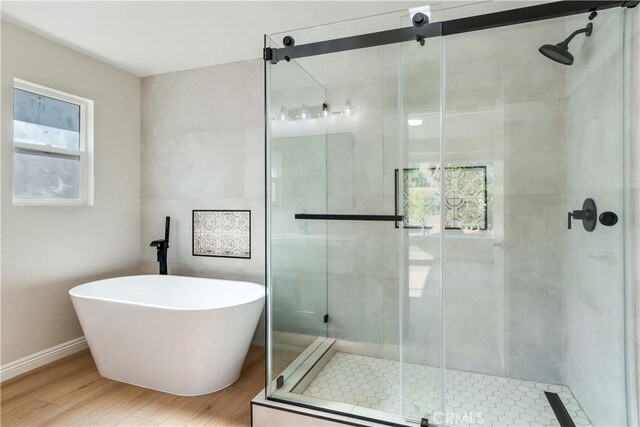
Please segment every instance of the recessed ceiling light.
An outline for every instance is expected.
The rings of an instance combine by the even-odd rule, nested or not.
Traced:
[[[412,118],[408,119],[408,125],[413,127],[414,126],[419,126],[423,124],[423,123],[422,119],[416,118]]]

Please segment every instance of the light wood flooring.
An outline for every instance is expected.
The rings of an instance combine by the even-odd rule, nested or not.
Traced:
[[[264,347],[252,346],[247,356],[241,376],[234,384],[218,392],[196,397],[182,397],[109,380],[100,376],[88,350],[80,352],[13,379],[3,382],[0,386],[0,396],[1,426],[10,426],[250,426],[250,401],[264,386]]]

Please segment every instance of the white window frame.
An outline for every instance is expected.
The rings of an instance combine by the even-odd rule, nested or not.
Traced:
[[[92,100],[84,98],[23,80],[14,77],[13,88],[22,90],[80,106],[80,149],[76,151],[47,145],[34,144],[28,141],[13,138],[13,205],[18,206],[92,206],[94,202],[94,161],[93,148],[94,104]],[[44,199],[24,199],[15,196],[15,154],[17,150],[53,154],[77,157],[80,161],[80,194],[78,199],[58,199],[52,198]],[[14,116],[12,112],[12,126]]]

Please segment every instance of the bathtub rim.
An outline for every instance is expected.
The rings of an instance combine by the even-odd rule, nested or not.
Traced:
[[[134,302],[118,299],[104,297],[81,295],[73,291],[80,287],[94,283],[124,278],[151,277],[160,276],[153,274],[145,274],[143,275],[133,275],[119,276],[87,282],[75,286],[68,291],[68,293],[73,301],[74,298],[107,302],[142,307],[171,311],[189,312],[198,311],[221,310],[231,309],[236,307],[240,307],[254,303],[262,300],[263,306],[266,295],[266,287],[258,283],[238,280],[234,280],[207,278],[189,276],[167,275],[170,276],[191,279],[231,282],[237,282],[257,287],[264,288],[258,297],[250,299],[241,303],[217,307],[178,307],[138,302]]]

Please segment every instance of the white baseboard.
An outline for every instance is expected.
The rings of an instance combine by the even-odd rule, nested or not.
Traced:
[[[85,337],[80,337],[33,354],[1,366],[0,367],[0,381],[4,381],[39,367],[87,348],[87,343]]]

